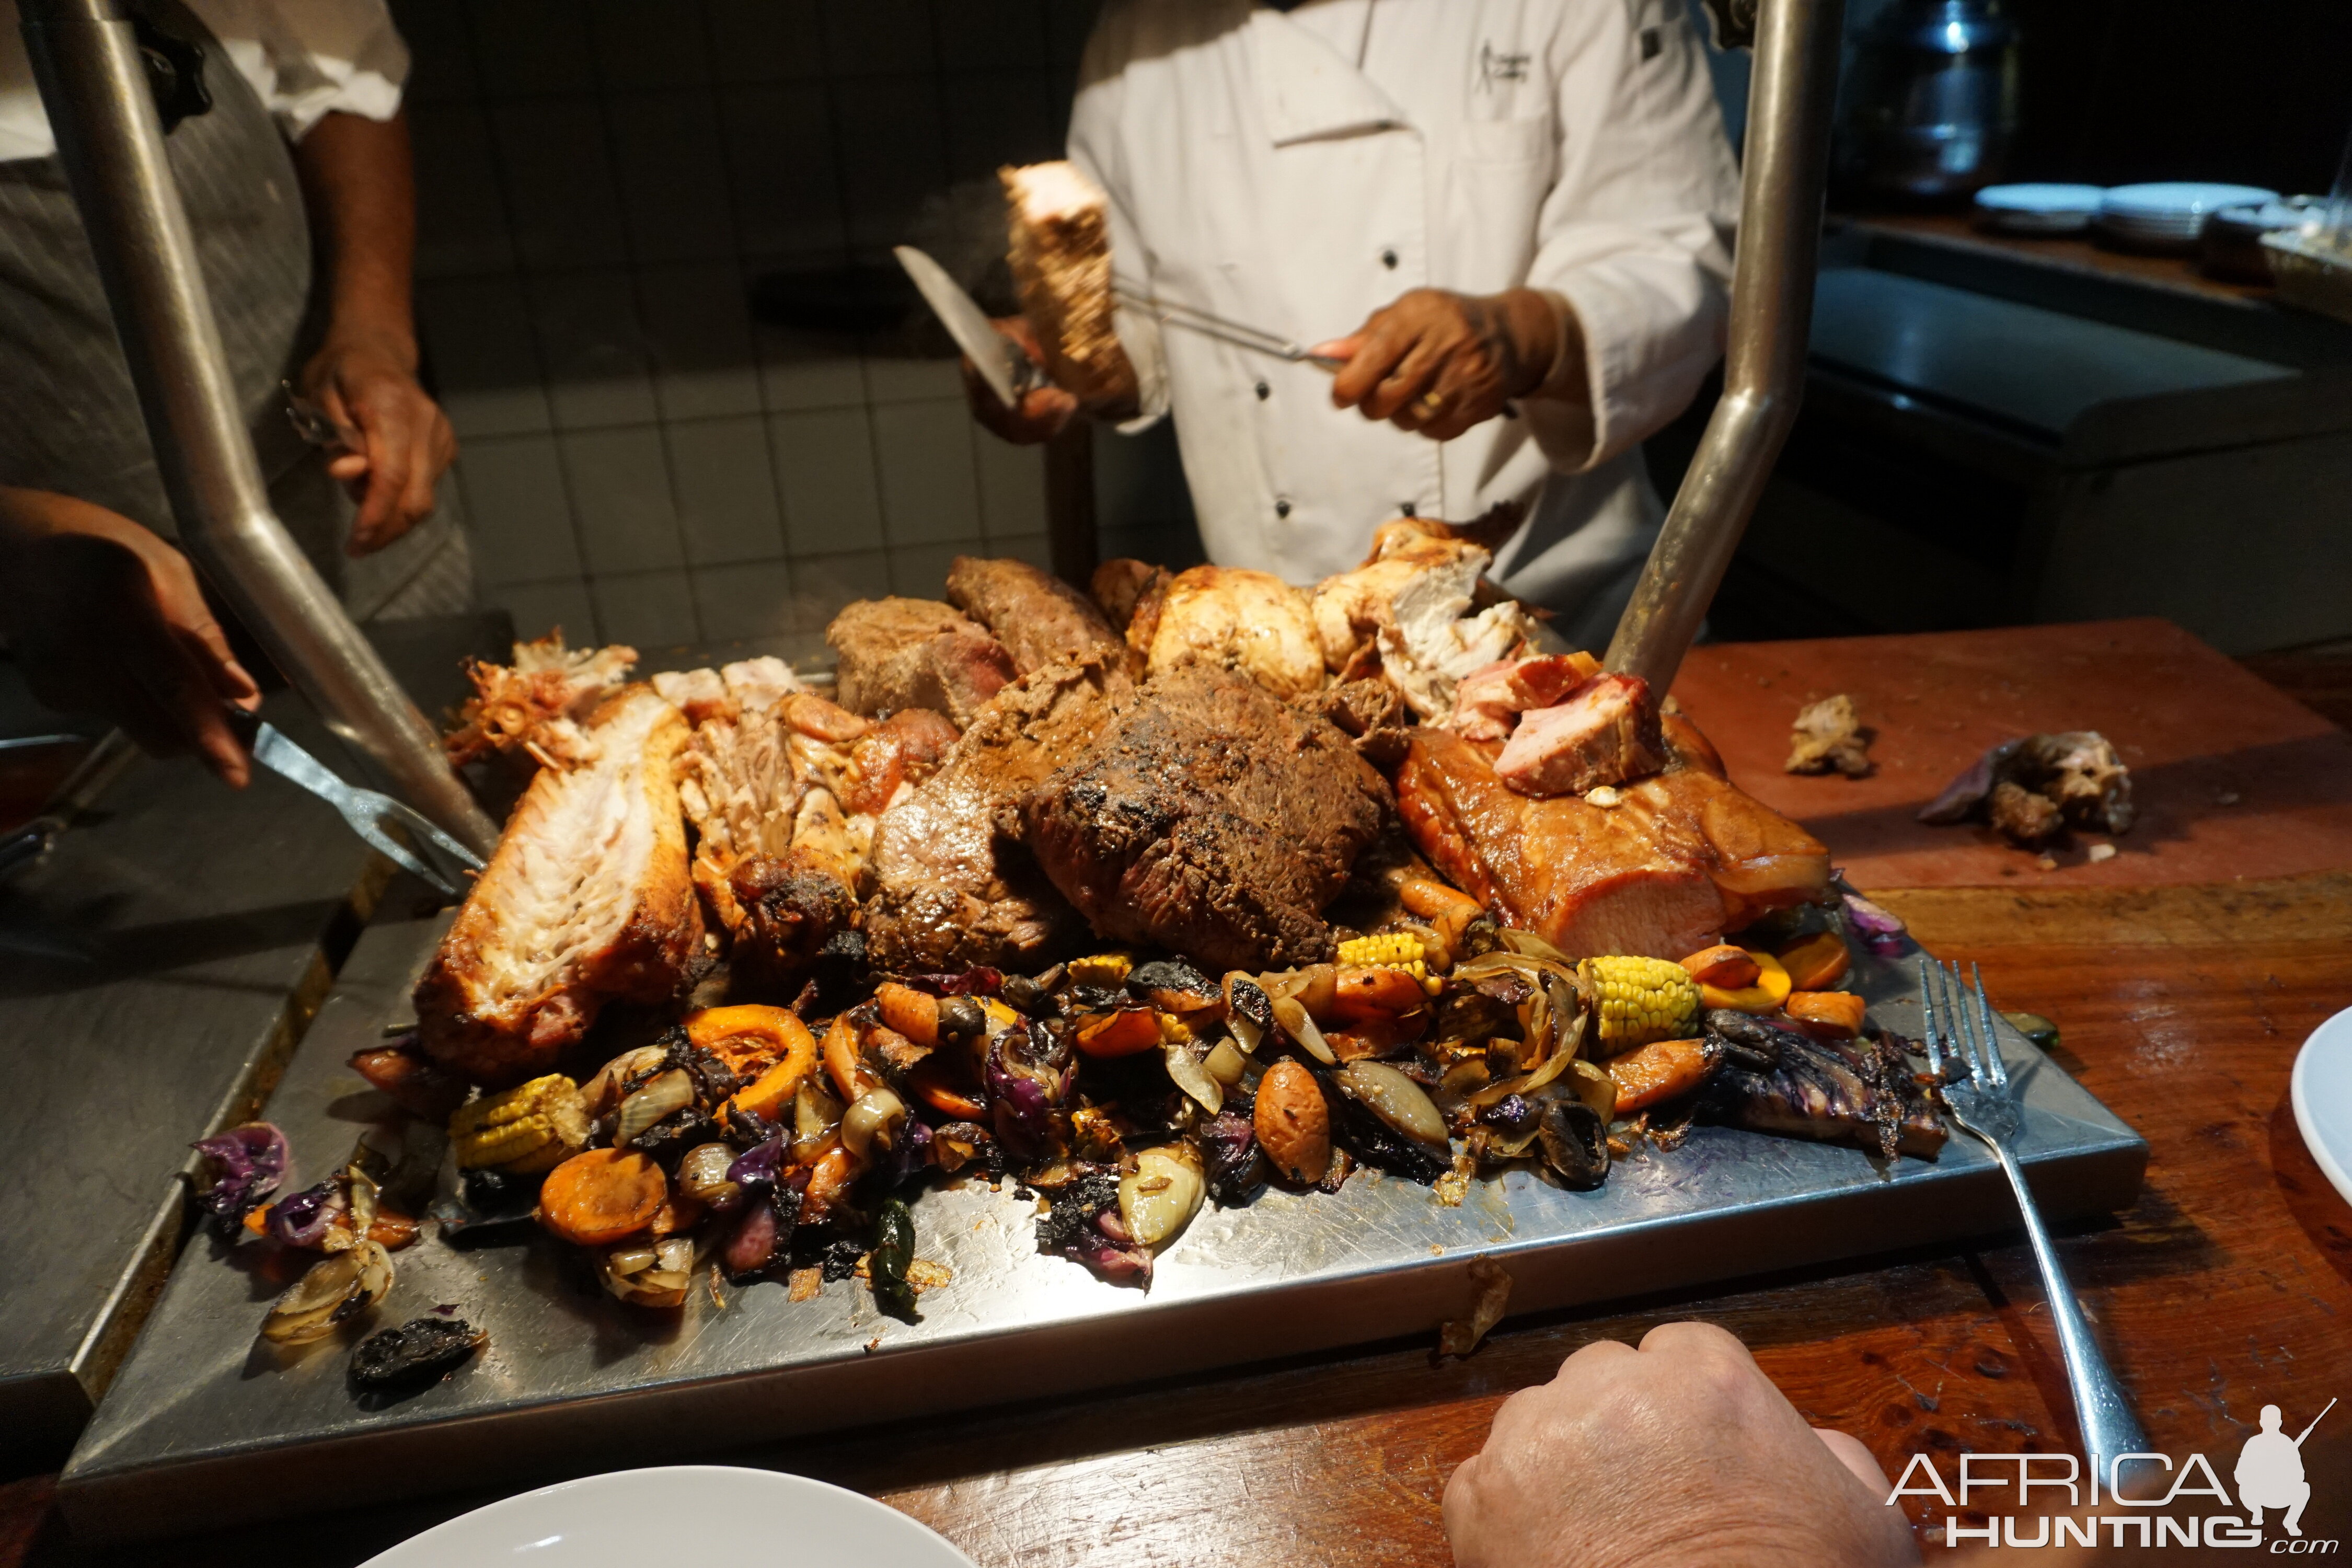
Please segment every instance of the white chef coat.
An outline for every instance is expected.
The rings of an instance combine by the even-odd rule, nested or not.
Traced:
[[[216,39],[290,141],[298,141],[328,111],[349,112],[381,121],[392,119],[399,108],[410,58],[383,0],[182,0]],[[15,0],[0,0],[0,162],[43,158],[55,152],[55,140],[31,69]]]
[[[1377,524],[1403,511],[1467,521],[1506,500],[1531,504],[1530,519],[1497,555],[1496,574],[1515,593],[1566,612],[1560,629],[1580,646],[1604,642],[1663,516],[1636,445],[1683,409],[1721,352],[1738,181],[1700,44],[1679,0],[1320,0],[1286,14],[1238,0],[1108,0],[1085,54],[1068,152],[1108,193],[1115,269],[1154,295],[1307,343],[1350,333],[1374,310],[1420,285],[1485,295],[1521,285],[1558,292],[1575,311],[1586,342],[1590,403],[1537,398],[1443,445],[1330,405],[1330,376],[1122,310],[1118,329],[1141,385],[1141,426],[1172,411],[1202,538],[1212,559],[1307,583],[1359,563]]]

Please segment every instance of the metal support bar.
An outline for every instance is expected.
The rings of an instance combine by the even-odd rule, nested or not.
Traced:
[[[131,24],[119,0],[20,0],[24,33],[67,174],[95,255],[175,518],[188,554],[337,735],[370,758],[405,799],[456,837],[487,856],[499,833],[444,758],[436,733],[274,514],[226,362]]]
[[[1696,634],[1796,416],[1803,390],[1840,47],[1843,0],[1765,0],[1758,9],[1739,227],[1732,284],[1724,390],[1604,659],[1607,669],[1641,677],[1663,696]]]

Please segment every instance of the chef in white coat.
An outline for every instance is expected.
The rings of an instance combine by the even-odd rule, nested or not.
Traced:
[[[1700,43],[1679,0],[1316,0],[1273,7],[1244,0],[1108,0],[1084,56],[1068,154],[1108,192],[1118,279],[1152,296],[1348,355],[1336,377],[1122,310],[1118,326],[1139,386],[1135,407],[1086,411],[1134,430],[1172,414],[1202,539],[1213,560],[1306,584],[1359,563],[1378,523],[1402,513],[1469,521],[1507,501],[1527,507],[1526,521],[1498,552],[1494,574],[1519,596],[1560,611],[1559,629],[1580,647],[1605,645],[1664,515],[1637,445],[1685,408],[1721,352],[1738,181]],[[977,415],[1008,439],[1043,440],[1077,410],[1068,395],[1048,387],[1009,410],[971,377]]]

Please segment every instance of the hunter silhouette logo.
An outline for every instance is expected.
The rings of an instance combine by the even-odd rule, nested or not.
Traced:
[[[2300,1521],[2311,1491],[2305,1474],[2300,1447],[2336,1402],[2334,1398],[2299,1435],[2290,1439],[2282,1432],[2282,1411],[2276,1405],[2264,1405],[2260,1413],[2261,1430],[2248,1438],[2242,1450],[2233,1473],[2250,1528],[2260,1529],[2265,1509],[2285,1510],[2282,1522],[2289,1536],[2301,1537]]]

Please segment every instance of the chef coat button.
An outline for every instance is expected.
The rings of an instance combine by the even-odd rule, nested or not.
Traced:
[[[1264,401],[1270,397],[1271,385],[1262,379],[1255,383],[1255,395],[1259,400]]]
[[[1381,264],[1388,269],[1394,269],[1400,265],[1400,258],[1397,251],[1393,247],[1384,249],[1381,254]]]
[[[1290,500],[1286,498],[1277,498],[1275,507],[1276,513],[1278,519],[1286,519],[1291,512],[1292,507]]]

